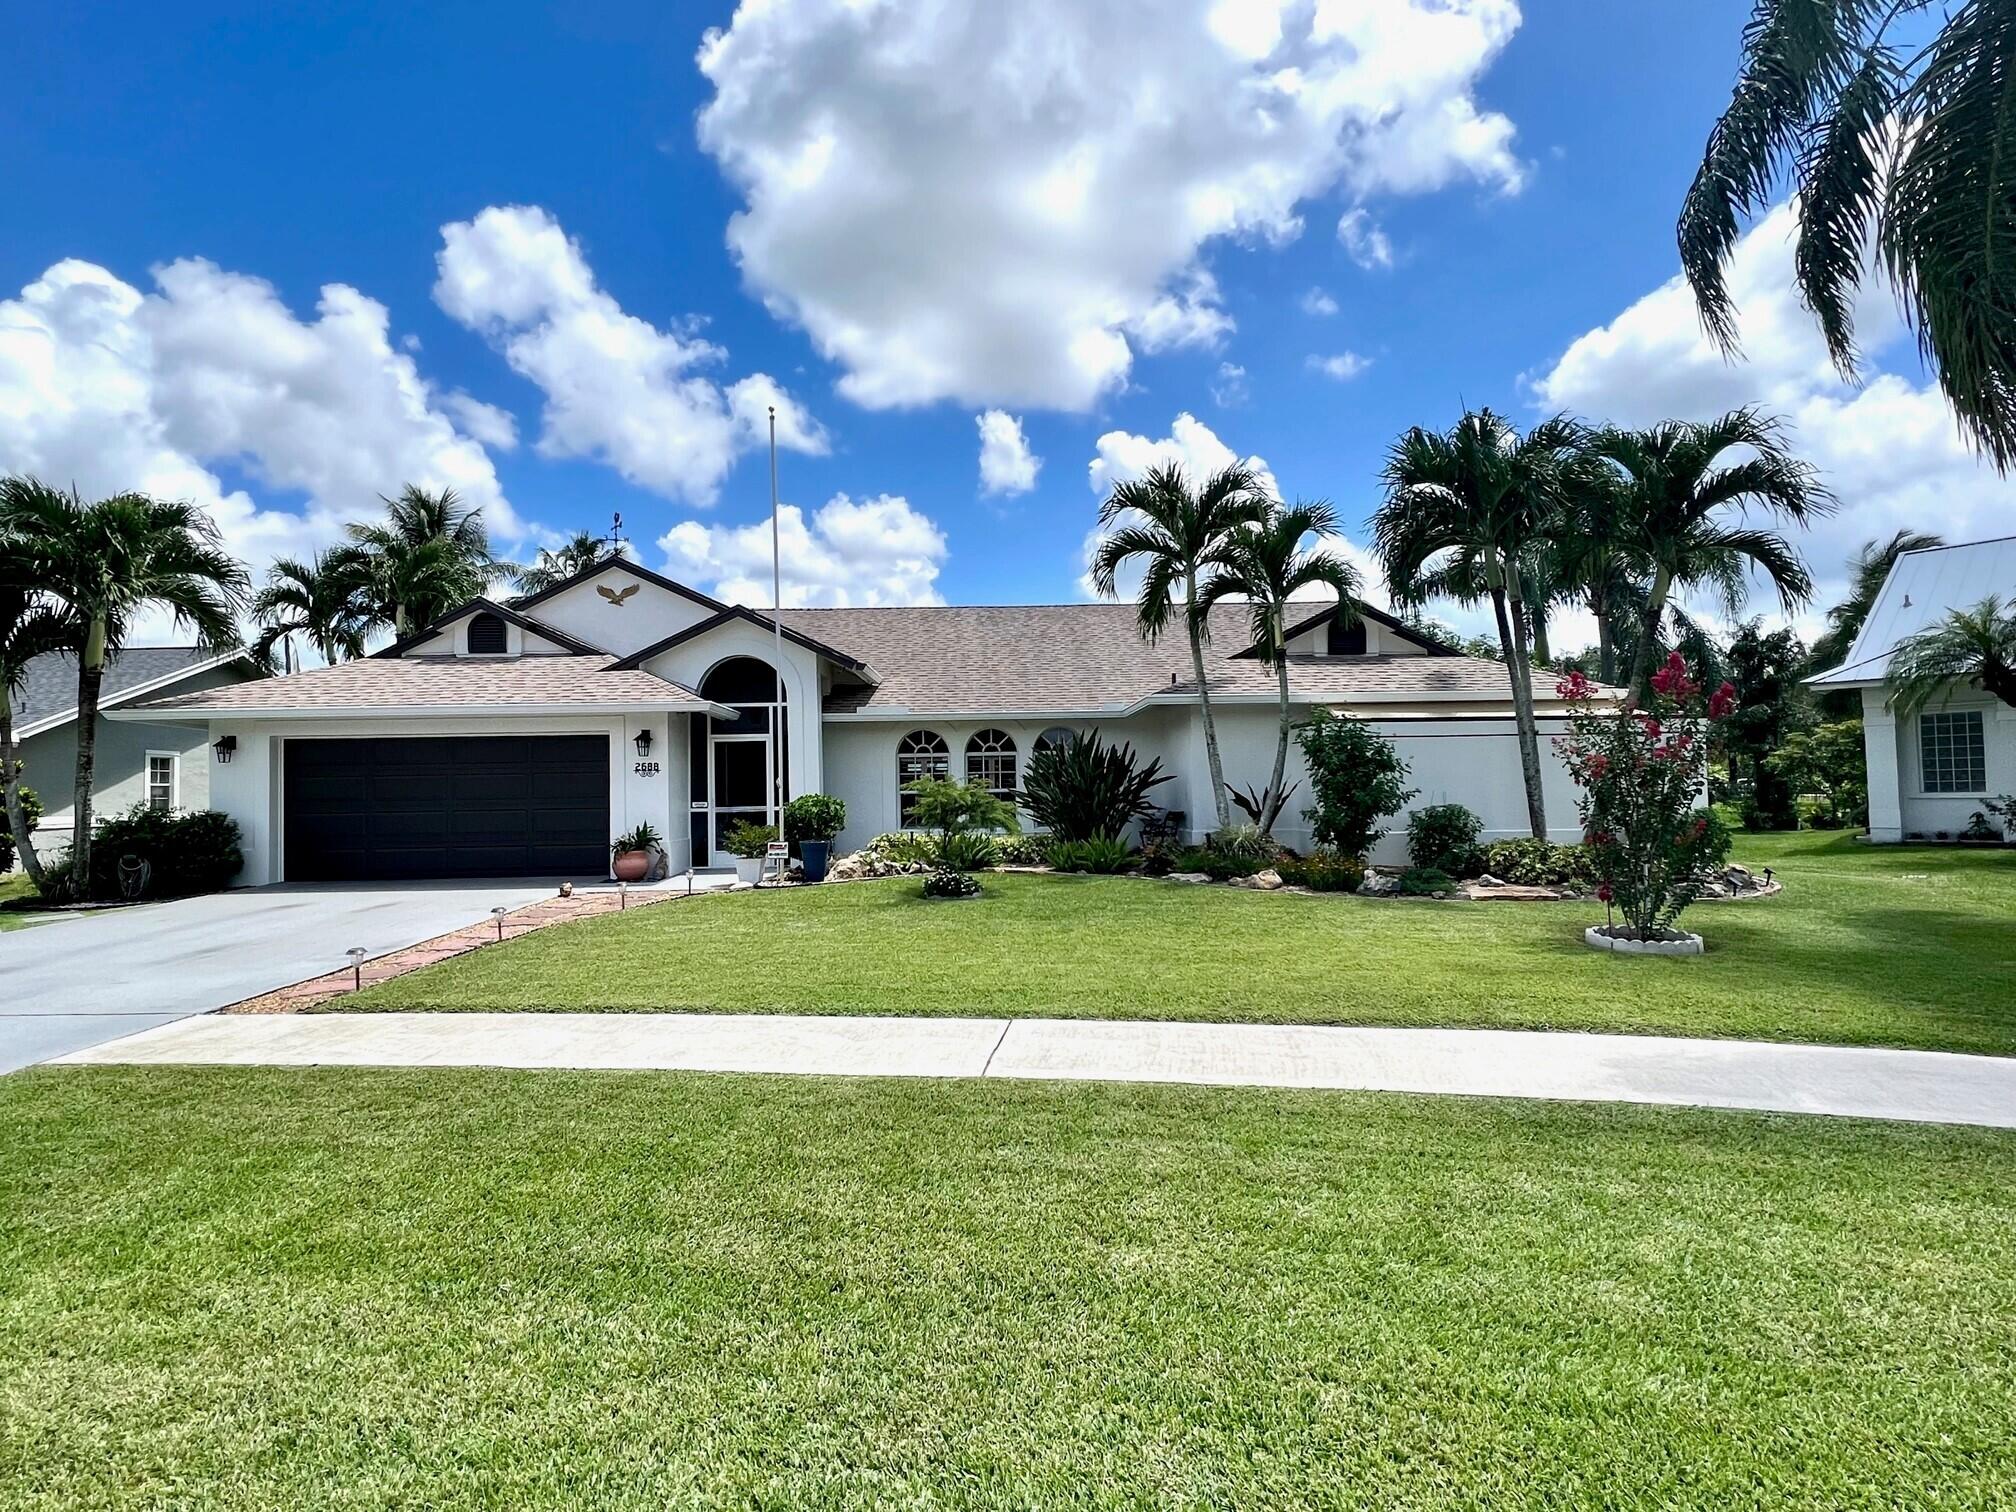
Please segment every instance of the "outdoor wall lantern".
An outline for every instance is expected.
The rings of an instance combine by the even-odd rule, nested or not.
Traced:
[[[212,744],[218,764],[229,764],[238,744],[235,735],[226,734]]]
[[[647,727],[639,730],[634,741],[637,754],[640,759],[648,758],[651,749],[653,740],[652,733]]]

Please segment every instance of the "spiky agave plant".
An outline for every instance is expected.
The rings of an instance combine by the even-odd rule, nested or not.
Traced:
[[[1737,313],[1723,275],[1745,218],[1769,206],[1788,177],[1797,192],[1796,279],[1843,374],[1856,372],[1853,296],[1871,270],[1870,243],[1965,431],[2003,471],[2016,461],[2016,112],[2009,104],[2016,68],[2016,0],[1958,0],[1927,44],[1905,37],[1932,7],[1930,0],[1758,0],[1745,30],[1741,73],[1729,104],[1712,130],[1677,225],[1680,256],[1709,331],[1726,353],[1738,347]]]
[[[1037,747],[1026,764],[1018,801],[1036,822],[1062,842],[1121,837],[1130,822],[1154,808],[1148,796],[1154,788],[1173,779],[1161,771],[1159,758],[1142,766],[1129,743],[1106,744],[1096,731],[1082,731],[1068,741]]]

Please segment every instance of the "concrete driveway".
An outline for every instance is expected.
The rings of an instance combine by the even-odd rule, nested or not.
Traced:
[[[125,1035],[212,1010],[341,967],[348,948],[361,945],[372,958],[482,920],[499,904],[512,909],[551,895],[558,883],[524,879],[406,884],[285,884],[93,914],[0,933],[0,1074]]]

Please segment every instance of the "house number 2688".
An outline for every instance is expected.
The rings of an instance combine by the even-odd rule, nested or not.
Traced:
[[[639,761],[634,766],[633,770],[636,776],[647,777],[660,775],[662,771],[662,765],[656,761]]]

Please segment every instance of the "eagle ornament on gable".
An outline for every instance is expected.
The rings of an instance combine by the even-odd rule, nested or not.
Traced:
[[[639,585],[634,583],[619,590],[603,585],[596,585],[599,595],[616,607],[621,607],[627,600],[638,592]]]

